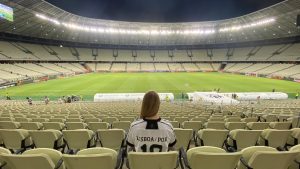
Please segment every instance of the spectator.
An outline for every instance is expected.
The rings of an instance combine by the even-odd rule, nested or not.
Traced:
[[[30,105],[34,104],[32,103],[32,99],[28,97],[26,98],[27,100],[29,105]]]
[[[46,105],[48,105],[50,101],[51,100],[47,97],[49,96],[45,96],[44,101]]]
[[[129,131],[127,137],[127,143],[130,149],[139,152],[165,152],[172,148],[176,143],[176,138],[173,129],[172,125],[167,121],[161,119],[158,114],[159,109],[160,105],[160,99],[157,93],[153,91],[150,91],[145,94],[143,99],[140,117],[141,119],[132,123]]]

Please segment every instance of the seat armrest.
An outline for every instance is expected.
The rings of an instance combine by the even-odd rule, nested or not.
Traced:
[[[121,168],[123,165],[125,154],[126,153],[125,150],[126,149],[120,148],[119,153],[118,151],[117,161],[115,169],[121,169]]]
[[[240,160],[242,164],[246,167],[248,168],[246,169],[254,169],[250,167],[247,163],[243,157],[241,157]]]
[[[54,169],[59,169],[61,166],[63,162],[63,159],[61,158],[56,165]]]
[[[8,164],[4,161],[4,162],[0,164],[0,169],[1,169]]]
[[[183,147],[182,146],[179,150],[179,159],[181,167],[182,168],[184,168],[184,166],[189,169],[191,169],[191,167],[189,165],[186,152],[185,152]],[[182,161],[183,159],[184,165],[183,167]]]

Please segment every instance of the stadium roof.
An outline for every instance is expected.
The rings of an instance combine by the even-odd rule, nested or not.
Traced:
[[[214,21],[202,22],[170,23],[159,23],[129,22],[95,19],[83,17],[65,11],[43,0],[0,0],[0,3],[10,6],[14,8],[14,22],[0,20],[0,32],[37,38],[84,43],[118,45],[160,46],[194,45],[235,43],[264,40],[271,40],[275,39],[300,36],[300,29],[296,27],[296,18],[300,11],[300,0],[287,0],[264,9],[242,16],[230,19]]]

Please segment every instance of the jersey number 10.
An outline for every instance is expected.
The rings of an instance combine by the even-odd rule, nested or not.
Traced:
[[[162,152],[162,145],[153,144],[152,146],[151,144],[149,151],[152,152]],[[145,144],[141,146],[141,150],[144,152],[147,152],[147,145]],[[154,151],[154,149],[160,150],[158,151]]]

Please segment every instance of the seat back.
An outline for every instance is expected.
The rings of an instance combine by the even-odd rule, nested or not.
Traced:
[[[98,138],[100,139],[100,142],[103,147],[109,148],[114,150],[118,150],[120,149],[125,138],[125,131],[122,129],[102,129],[97,131]]]
[[[88,144],[91,139],[92,139],[93,133],[92,131],[83,129],[81,130],[66,130],[62,131],[63,133],[64,138],[67,142],[67,146],[68,145],[70,149],[83,149],[88,147]]]
[[[289,122],[272,122],[269,124],[270,128],[280,130],[289,130],[292,124]]]
[[[292,163],[294,159],[299,153],[297,152],[266,152],[260,151],[262,152],[255,152],[250,159],[248,163],[248,164],[251,168],[258,169],[287,169]]]
[[[226,129],[230,130],[231,132],[231,130],[240,129],[245,129],[246,125],[246,123],[244,122],[229,122],[225,123],[225,125]]]
[[[54,148],[54,145],[55,141],[63,134],[58,130],[44,130],[40,131],[30,131],[30,134],[32,138],[35,145],[35,147],[40,148]]]
[[[89,122],[88,124],[88,128],[93,131],[96,132],[98,131],[96,130],[103,129],[108,129],[109,127],[109,123],[105,122]]]
[[[190,144],[190,142],[193,136],[193,130],[191,129],[182,129],[176,128],[175,127],[174,132],[176,136],[176,141],[177,141],[175,145],[175,149],[178,150],[182,147],[185,149],[188,149]]]
[[[196,152],[191,155],[191,159],[189,160],[191,168],[196,169],[234,169],[237,165],[241,156],[241,153],[221,153],[201,152]]]
[[[96,148],[91,148],[80,150],[81,151],[77,152],[77,155],[88,155],[97,154],[95,155],[100,154],[111,154],[112,156],[112,160],[114,165],[115,163],[116,165],[117,161],[118,152],[112,149],[101,147],[94,147]]]
[[[238,129],[236,130],[232,130],[229,135],[236,141],[236,145],[237,151],[239,151],[247,147],[254,146],[255,146],[262,131],[260,130],[250,130]]]
[[[187,122],[183,122],[183,128],[186,129],[191,129],[195,132],[197,132],[202,128],[202,124],[204,124],[200,121],[185,121]]]
[[[299,169],[300,167],[300,163],[299,165],[300,161],[300,145],[295,145],[297,146],[294,146],[291,148],[290,149],[291,152],[298,152],[298,154],[295,159],[292,163],[290,167],[288,168],[291,169]]]
[[[45,130],[51,129],[56,130],[62,130],[63,129],[65,125],[63,123],[57,122],[46,122],[42,123]]]
[[[279,130],[271,129],[267,129],[263,131],[261,135],[262,135],[263,139],[264,137],[268,142],[268,146],[276,148],[279,147],[284,147],[286,144],[289,136],[291,135],[292,131],[290,130]]]
[[[87,124],[80,122],[66,122],[66,126],[67,130],[73,130],[82,129],[86,129],[87,128]]]
[[[208,129],[215,129],[224,130],[225,128],[225,123],[223,122],[219,122],[209,121],[208,123],[207,121],[205,128]]]
[[[22,148],[22,141],[25,140],[26,137],[30,135],[29,134],[28,131],[21,129],[11,129],[9,130],[0,130],[0,134],[2,138],[6,148],[13,149],[18,149]]]
[[[0,129],[16,129],[20,128],[20,123],[19,122],[5,121],[0,121]]]
[[[43,127],[41,123],[35,122],[21,122],[21,127],[22,129],[31,130],[39,130],[43,128],[41,127]]]
[[[229,132],[228,130],[223,130],[207,129],[203,129],[198,132],[198,135],[201,140],[200,141],[201,143],[199,144],[206,146],[223,147],[223,145],[226,139]]]
[[[169,121],[170,123],[173,127],[174,128],[180,128],[180,123],[177,121]]]
[[[129,128],[130,128],[131,122],[129,121],[116,121],[112,123],[112,128],[117,129],[122,129],[127,132],[128,132]]]
[[[9,168],[18,169],[53,169],[55,168],[55,164],[51,161],[50,157],[44,154],[23,155],[15,155],[9,154],[11,155],[5,154],[1,154],[1,158],[6,162]]]
[[[247,123],[247,127],[252,130],[263,130],[269,128],[269,122],[249,122],[251,123]]]
[[[25,151],[22,155],[45,155],[50,158],[51,162],[55,165],[57,165],[61,159],[62,157],[62,153],[59,151],[49,148],[35,148],[37,149],[33,149]],[[59,169],[64,169],[64,165],[63,163]]]
[[[146,153],[136,152],[132,152],[128,153],[128,157],[130,169],[171,169],[176,168],[177,159],[178,157],[178,153],[172,151],[172,152]]]
[[[107,123],[111,124],[116,121],[119,121],[118,118],[114,117],[106,117],[102,119],[103,122],[107,122]]]
[[[83,168],[90,169],[114,169],[115,165],[112,161],[112,155],[108,153],[103,153],[105,154],[100,154],[82,155],[70,155],[64,154],[63,157],[64,162],[66,166],[66,168],[73,169],[85,169]]]
[[[244,149],[241,151],[243,160],[247,163],[247,166],[249,161],[250,160],[254,153],[262,151],[265,152],[276,152],[278,151],[274,148],[265,146],[251,146],[253,147],[248,147]],[[237,169],[247,169],[247,167],[240,161],[238,165]]]

